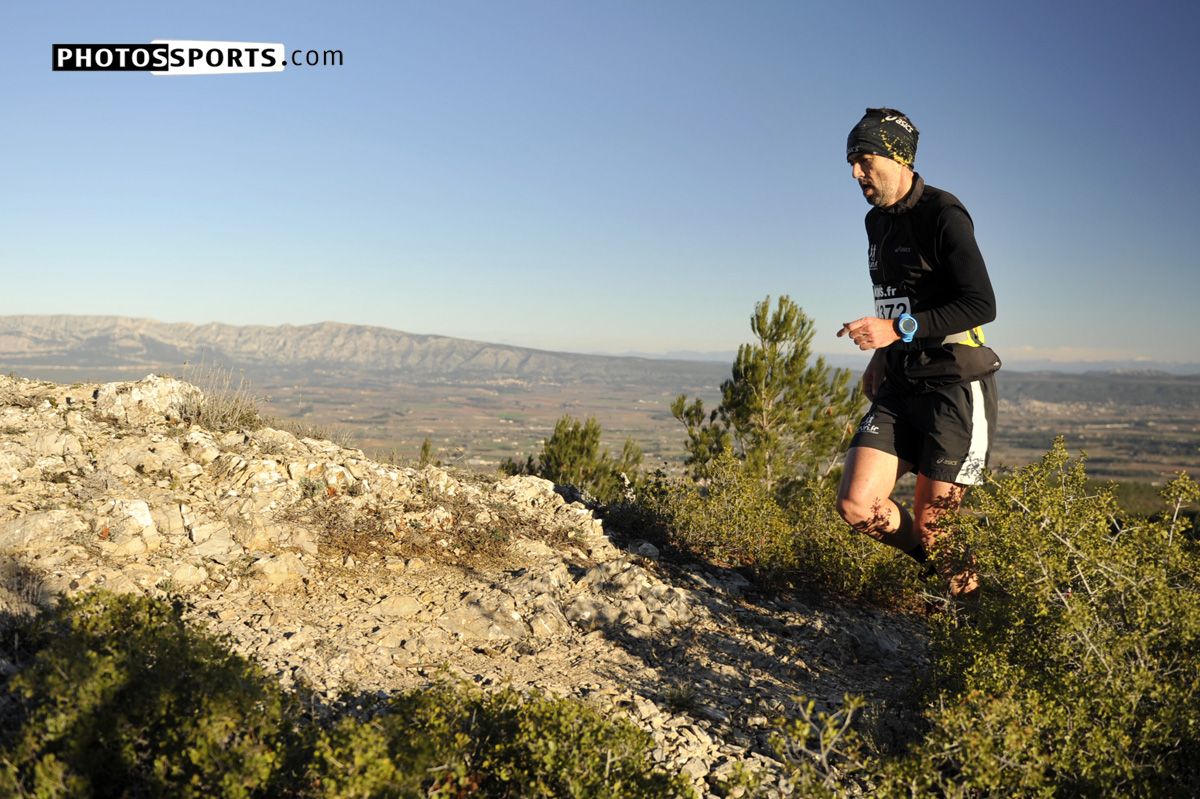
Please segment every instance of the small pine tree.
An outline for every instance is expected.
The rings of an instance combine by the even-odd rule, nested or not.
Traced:
[[[632,437],[627,438],[619,459],[612,458],[607,449],[600,451],[601,427],[593,416],[582,423],[567,414],[559,419],[551,436],[544,444],[538,463],[537,475],[559,484],[569,484],[588,491],[602,501],[615,500],[625,487],[625,478],[633,485],[639,484],[641,479],[639,470],[643,452]]]
[[[675,399],[670,407],[674,417],[682,422],[687,429],[688,439],[686,446],[688,453],[684,463],[691,469],[693,478],[697,481],[708,481],[713,475],[713,463],[722,453],[732,448],[732,441],[727,424],[717,423],[721,409],[714,409],[706,422],[703,400],[697,397],[691,405],[687,405],[687,396],[682,394]]]
[[[773,312],[769,297],[756,305],[750,324],[757,341],[740,346],[730,379],[722,384],[722,401],[705,422],[701,399],[688,406],[686,395],[680,395],[672,405],[672,413],[688,428],[688,463],[695,478],[706,477],[711,463],[731,439],[750,474],[763,482],[768,491],[778,492],[787,481],[830,473],[837,464],[851,426],[863,403],[861,388],[848,388],[850,370],[830,369],[820,357],[810,366],[815,328],[811,319],[786,296],[780,297]]]
[[[430,465],[440,465],[440,463],[435,463],[432,452],[432,445],[428,435],[424,440],[420,450],[418,463],[420,468],[424,468]]]

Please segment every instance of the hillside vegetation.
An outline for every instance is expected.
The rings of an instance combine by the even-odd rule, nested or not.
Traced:
[[[1161,491],[1155,512],[1128,513],[1061,440],[1030,465],[988,478],[961,513],[946,516],[938,556],[975,564],[982,590],[967,600],[836,518],[833,496],[848,427],[862,405],[845,372],[810,363],[811,324],[786,297],[758,304],[751,323],[757,339],[743,348],[714,410],[680,395],[672,411],[687,433],[688,476],[643,471],[631,440],[618,460],[599,450],[599,424],[566,417],[523,471],[554,470],[579,485],[567,488],[528,474],[484,479],[435,466],[382,463],[262,415],[260,398],[231,382],[198,388],[169,378],[72,388],[0,377],[0,600],[0,794],[21,797],[150,796],[261,797],[950,797],[1180,797],[1200,795],[1200,549],[1187,509],[1200,501],[1200,486],[1181,473]]]

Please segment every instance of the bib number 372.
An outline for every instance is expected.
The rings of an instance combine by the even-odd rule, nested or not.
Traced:
[[[907,297],[887,297],[881,298],[877,297],[874,301],[876,317],[886,319],[898,319],[901,315],[912,312],[912,306]]]

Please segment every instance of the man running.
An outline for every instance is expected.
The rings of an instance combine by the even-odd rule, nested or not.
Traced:
[[[865,217],[869,248],[868,264],[874,292],[874,314],[843,325],[837,336],[848,336],[861,350],[874,352],[863,377],[863,390],[872,404],[851,442],[837,501],[838,513],[854,528],[925,563],[933,550],[939,517],[959,508],[967,486],[979,484],[994,436],[997,402],[993,373],[1001,366],[994,352],[985,346],[982,326],[996,318],[994,292],[974,235],[972,220],[961,202],[949,193],[927,185],[913,168],[919,132],[904,114],[889,108],[870,108],[848,136],[847,158],[865,199],[872,207]],[[936,567],[957,595],[976,588],[974,573],[943,562]],[[898,478],[911,471],[918,473],[912,513],[889,498]]]

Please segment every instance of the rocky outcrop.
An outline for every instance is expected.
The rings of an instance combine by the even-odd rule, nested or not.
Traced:
[[[290,688],[302,682],[333,697],[348,688],[374,696],[425,684],[445,669],[482,685],[510,684],[578,698],[626,715],[653,735],[662,764],[691,776],[703,796],[740,760],[771,764],[766,737],[802,694],[833,710],[847,691],[886,701],[904,688],[907,674],[924,660],[920,625],[876,611],[812,604],[801,599],[754,595],[740,574],[708,565],[664,566],[652,544],[621,540],[571,490],[528,475],[496,480],[431,468],[415,469],[371,461],[362,452],[272,429],[217,434],[192,426],[180,413],[198,389],[168,378],[150,377],[136,383],[70,386],[0,377],[0,614],[23,613],[56,597],[95,588],[155,595],[185,594],[202,621]],[[480,545],[500,536],[512,539],[503,556]]]

